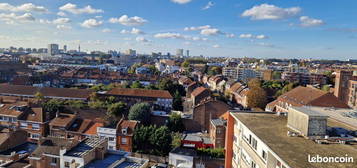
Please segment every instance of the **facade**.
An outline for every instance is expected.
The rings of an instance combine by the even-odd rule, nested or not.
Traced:
[[[122,101],[126,102],[129,106],[133,105],[137,103],[146,102],[152,105],[153,105],[154,109],[165,111],[171,111],[173,98],[169,92],[168,91],[158,90],[137,89],[121,88],[115,88],[103,94],[103,96],[110,97],[108,96],[113,96],[115,97],[117,101]]]
[[[279,116],[272,113],[254,113],[250,112],[244,113],[243,112],[237,113],[231,112],[228,117],[226,143],[225,167],[228,168],[284,168],[310,167],[323,168],[348,167],[354,167],[355,163],[351,162],[341,163],[324,163],[310,162],[309,157],[324,156],[342,156],[340,157],[350,156],[356,158],[357,154],[356,150],[356,145],[348,145],[340,144],[322,145],[310,139],[306,138],[287,134],[290,129],[286,126],[287,118],[283,116]],[[340,124],[329,120],[328,126],[333,128],[341,126]],[[332,138],[326,140],[326,143],[334,143]],[[340,148],[344,149],[342,153]]]
[[[198,105],[201,102],[210,98],[210,90],[206,89],[208,88],[203,87],[199,87],[195,89],[194,89],[192,93],[191,92],[191,97],[193,105],[194,106]]]
[[[194,167],[195,165],[195,159],[196,155],[197,155],[195,150],[191,149],[184,148],[178,147],[179,148],[174,148],[169,154],[169,164],[175,167],[181,167],[185,168]]]
[[[121,119],[117,124],[116,127],[97,127],[97,134],[100,138],[109,140],[108,141],[107,149],[112,151],[115,150],[130,152],[132,152],[133,136],[134,131],[138,124],[138,121],[126,120]]]
[[[224,148],[225,144],[225,139],[226,125],[226,121],[222,119],[212,119],[211,121],[209,133],[210,135],[210,139],[211,139],[214,146],[214,148]]]
[[[344,102],[353,108],[357,108],[357,104],[356,102],[357,98],[356,91],[357,71],[345,71],[341,70],[336,73],[335,83],[335,87],[334,94],[338,99]]]
[[[323,74],[309,73],[304,73],[288,72],[284,72],[282,75],[282,80],[292,82],[296,82],[300,84],[301,85],[318,85],[322,86],[326,84],[327,84],[327,76]]]

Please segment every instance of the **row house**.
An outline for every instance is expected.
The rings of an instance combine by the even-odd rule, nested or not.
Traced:
[[[97,127],[97,133],[98,137],[109,140],[108,141],[108,147],[107,145],[108,150],[117,150],[121,151],[132,152],[133,151],[132,147],[133,141],[133,137],[134,131],[138,125],[138,121],[126,120],[121,119],[115,126],[105,126]]]
[[[1,84],[0,87],[0,96],[10,96],[19,97],[23,99],[28,99],[35,98],[37,93],[38,93],[42,94],[45,99],[53,99],[72,100],[78,100],[87,101],[93,91],[85,89],[80,89],[58,88],[36,87],[31,86],[19,85],[15,85]]]
[[[48,124],[49,118],[46,118],[46,115],[42,108],[38,107],[30,107],[29,103],[25,102],[17,102],[15,103],[0,104],[0,125],[4,127],[15,129],[19,129],[23,130],[27,132],[27,136],[29,141],[37,141],[40,137],[48,135]]]
[[[101,96],[108,97],[112,96],[115,97],[117,101],[121,101],[126,102],[129,106],[133,105],[137,103],[146,102],[150,104],[154,107],[154,110],[171,111],[172,107],[173,98],[169,92],[165,90],[153,90],[141,89],[121,88],[115,88],[105,93],[101,94]]]
[[[249,88],[245,85],[241,83],[237,82],[229,89],[230,97],[231,100],[240,105],[244,108],[247,108],[248,106],[248,100],[247,95],[249,91]]]

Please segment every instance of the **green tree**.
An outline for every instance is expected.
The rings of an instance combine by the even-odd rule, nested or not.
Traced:
[[[44,97],[42,93],[38,92],[34,95],[34,96],[37,101],[42,102],[44,99]]]
[[[64,102],[60,100],[56,99],[52,99],[42,104],[42,106],[45,111],[54,114],[52,113],[60,112],[64,110]]]
[[[273,80],[280,80],[281,78],[281,72],[275,71],[272,73],[272,76]]]
[[[174,110],[181,111],[183,111],[183,104],[182,97],[178,91],[176,91],[174,95],[173,102],[172,106]]]
[[[258,108],[265,109],[265,108],[267,101],[267,96],[265,90],[260,87],[254,87],[249,89],[247,96],[248,107],[253,108]]]
[[[131,88],[144,88],[144,86],[138,81],[136,81],[132,83],[130,87]]]
[[[85,108],[86,106],[86,105],[83,101],[79,100],[68,100],[64,103],[67,105],[72,108],[79,109]]]
[[[117,118],[122,116],[126,114],[127,114],[127,104],[123,102],[117,102],[119,103],[112,104],[108,107],[107,112],[108,115],[111,116],[115,117]]]
[[[185,127],[183,123],[183,121],[181,117],[182,116],[176,113],[172,113],[169,117],[167,124],[167,126],[171,132],[181,132],[185,131]]]
[[[151,135],[149,139],[150,142],[153,146],[153,153],[159,155],[163,156],[167,155],[170,151],[171,150],[170,146],[171,146],[172,139],[170,131],[167,126],[163,126],[158,128],[157,128],[154,133],[154,134]]]
[[[150,90],[158,90],[157,86],[153,84],[151,84],[146,86],[145,85],[145,89]]]
[[[330,91],[330,86],[328,85],[323,85],[321,89],[322,90],[328,92]]]
[[[156,129],[156,126],[141,126],[136,129],[135,129],[133,137],[133,150],[140,153],[150,153],[152,146],[149,140],[151,135],[153,135]]]
[[[181,67],[188,68],[190,66],[190,62],[187,60],[185,60],[181,65]]]
[[[181,146],[181,139],[182,135],[180,133],[176,132],[177,133],[173,133],[172,136],[172,143],[171,144],[172,148],[179,147]]]
[[[135,120],[139,121],[143,124],[146,125],[150,123],[151,109],[150,105],[147,103],[137,103],[130,108],[128,118],[131,120]]]

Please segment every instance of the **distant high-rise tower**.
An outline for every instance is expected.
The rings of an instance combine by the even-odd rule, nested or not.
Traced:
[[[64,45],[63,47],[63,51],[66,52],[67,52],[67,45]]]
[[[132,56],[136,56],[136,50],[131,49],[127,49],[129,50],[126,50],[125,54],[128,55]]]
[[[81,48],[79,44],[78,48],[78,52],[81,52]]]
[[[182,49],[177,49],[176,52],[176,56],[181,57],[183,57],[184,50]]]
[[[189,52],[191,51],[187,50],[186,51],[186,56],[189,57],[190,56]]]
[[[54,55],[59,54],[59,45],[57,44],[48,44],[48,48],[47,53],[51,55]]]

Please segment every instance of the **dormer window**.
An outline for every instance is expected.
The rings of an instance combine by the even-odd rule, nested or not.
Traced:
[[[128,128],[122,128],[122,134],[126,135],[128,130]]]

